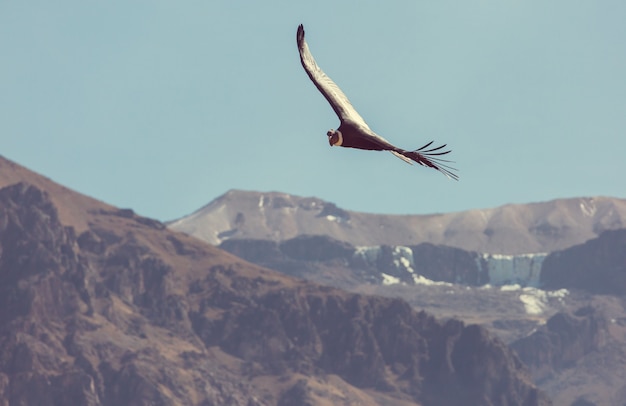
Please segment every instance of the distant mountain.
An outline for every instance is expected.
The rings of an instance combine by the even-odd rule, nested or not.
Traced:
[[[280,242],[269,240],[241,239],[228,239],[221,243],[219,247],[250,262],[291,275],[313,280],[317,282],[328,284],[324,279],[337,281],[330,285],[348,289],[355,285],[366,283],[389,285],[395,284],[414,285],[432,282],[443,282],[474,286],[489,284],[499,286],[509,284],[519,284],[523,287],[539,287],[542,264],[547,254],[501,255],[484,254],[447,246],[425,243],[409,246],[392,246],[386,245],[362,247],[356,247],[347,242],[339,241],[327,236],[313,236],[303,235]],[[347,282],[344,286],[339,282],[342,278]]]
[[[441,214],[419,215],[391,215],[354,212],[340,208],[334,204],[314,197],[301,197],[275,192],[266,193],[231,190],[190,215],[168,223],[171,229],[187,233],[215,245],[229,239],[254,239],[282,241],[302,235],[324,235],[358,246],[393,245],[416,245],[424,242],[449,246],[482,253],[507,254],[546,253],[579,244],[597,236],[603,231],[626,227],[626,200],[604,197],[561,199],[540,203],[506,205],[497,208]]]
[[[497,286],[517,284],[523,287],[533,287],[551,290],[566,289],[576,289],[595,294],[626,295],[626,229],[604,231],[598,237],[581,244],[547,254],[501,255],[484,254],[446,246],[426,243],[410,246],[384,246],[356,247],[344,241],[339,241],[327,236],[300,236],[280,242],[269,240],[241,239],[227,239],[219,247],[250,262],[291,275],[342,288],[351,289],[361,284],[391,285],[396,284],[411,285],[443,283],[471,286],[493,285]]]
[[[338,241],[326,236],[301,236],[281,242],[266,240],[230,239],[223,242],[219,247],[241,258],[264,267],[276,270],[284,274],[355,292],[368,292],[391,297],[403,297],[417,308],[424,308],[441,318],[458,317],[479,323],[493,331],[508,342],[527,335],[531,330],[544,323],[553,314],[564,309],[564,297],[570,299],[570,292],[564,289],[542,291],[530,283],[539,280],[541,265],[544,256],[534,260],[532,255],[518,256],[488,256],[455,248],[424,243],[414,246],[393,246],[355,247],[346,242]]]
[[[314,405],[331,404],[544,405],[550,403],[533,384],[519,360],[504,344],[483,328],[453,319],[441,322],[397,299],[359,295],[291,278],[249,263],[191,237],[165,229],[162,223],[135,215],[132,210],[116,208],[78,194],[0,157],[0,220],[0,404],[77,405]]]
[[[537,383],[553,397],[556,404],[618,404],[626,396],[625,374],[626,368],[626,303],[622,300],[626,292],[626,229],[604,231],[599,236],[581,244],[547,254],[505,255],[488,255],[456,248],[426,243],[407,246],[386,245],[359,247],[325,236],[302,235],[282,241],[231,238],[222,242],[219,247],[251,262],[294,276],[356,292],[374,293],[391,297],[401,297],[417,308],[425,308],[440,318],[457,317],[483,325],[514,346],[523,361],[529,365]]]

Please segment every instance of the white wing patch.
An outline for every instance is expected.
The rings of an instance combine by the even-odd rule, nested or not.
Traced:
[[[297,41],[302,65],[310,78],[318,89],[324,96],[338,116],[341,121],[350,121],[355,124],[370,129],[364,120],[358,113],[352,105],[347,97],[334,81],[323,72],[314,59],[304,38],[304,30],[302,25],[299,25],[297,35]]]

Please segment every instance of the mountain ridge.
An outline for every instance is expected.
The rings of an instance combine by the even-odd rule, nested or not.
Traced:
[[[189,215],[166,223],[169,228],[191,234],[216,246],[230,238],[261,239],[280,241],[303,235],[324,235],[359,246],[390,245],[414,245],[424,242],[491,254],[512,254],[545,253],[579,244],[597,236],[603,231],[626,226],[626,199],[603,197],[572,198],[525,204],[509,204],[490,209],[477,209],[451,213],[415,215],[392,215],[365,213],[346,210],[316,197],[303,197],[277,192],[261,192],[230,190]]]
[[[87,230],[91,214],[99,210],[110,211],[114,211],[119,210],[113,206],[88,196],[74,191],[47,178],[0,155],[0,188],[21,182],[26,182],[44,190],[50,191],[51,200],[58,209],[59,218],[65,225],[74,227],[77,232],[81,232]]]
[[[471,404],[548,405],[550,400],[530,382],[528,371],[503,343],[481,327],[456,320],[441,322],[401,300],[355,294],[298,280],[249,263],[193,237],[167,229],[161,223],[83,196],[11,163],[2,162],[3,181],[27,178],[0,189],[0,401],[10,404],[143,405],[208,404],[259,405],[322,404],[460,405]],[[56,205],[67,201],[72,210],[58,210]]]

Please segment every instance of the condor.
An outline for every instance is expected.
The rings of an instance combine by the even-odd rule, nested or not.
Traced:
[[[370,150],[386,150],[408,163],[415,162],[423,166],[432,168],[442,173],[451,179],[458,180],[458,175],[454,173],[455,169],[446,164],[451,162],[440,157],[451,151],[441,151],[446,145],[431,148],[433,140],[417,150],[409,151],[396,147],[384,138],[372,131],[350,102],[343,92],[321,69],[317,64],[311,53],[305,40],[305,34],[303,25],[299,25],[297,32],[297,44],[302,65],[307,74],[317,88],[330,104],[340,120],[340,125],[337,130],[331,129],[327,133],[330,146],[337,146]]]

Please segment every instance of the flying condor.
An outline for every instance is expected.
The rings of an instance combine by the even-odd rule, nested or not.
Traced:
[[[440,157],[449,153],[450,151],[441,151],[446,145],[431,147],[433,140],[417,150],[409,151],[396,147],[384,138],[372,131],[350,102],[343,92],[321,69],[317,64],[311,53],[305,40],[305,34],[303,25],[299,25],[297,32],[297,44],[302,65],[307,74],[317,88],[330,104],[340,120],[340,125],[337,130],[330,129],[327,133],[330,146],[337,146],[371,150],[387,150],[409,164],[413,162],[438,170],[451,179],[458,180],[458,175],[453,172],[457,170],[446,164],[451,162]]]

